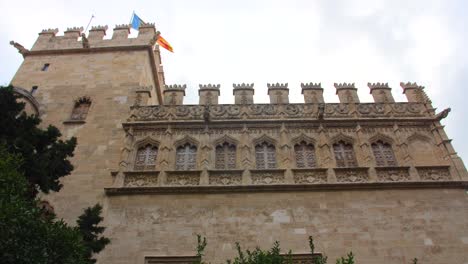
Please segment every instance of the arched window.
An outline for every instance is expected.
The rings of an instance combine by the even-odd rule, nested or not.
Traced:
[[[396,166],[396,160],[391,145],[380,140],[377,141],[371,144],[372,150],[376,161],[376,165],[379,166]]]
[[[357,164],[352,144],[345,142],[341,140],[334,144],[333,143],[333,148],[336,161],[337,165],[337,167],[355,167],[358,165]]]
[[[216,146],[215,153],[215,168],[218,169],[235,169],[236,167],[236,146],[232,144],[226,142],[221,145]]]
[[[197,147],[188,143],[185,143],[187,144],[178,147],[176,151],[176,170],[192,170],[196,168],[196,161]]]
[[[150,144],[145,145],[145,146],[138,148],[135,161],[135,170],[154,170],[155,168],[158,151],[157,147]]]
[[[91,104],[91,101],[89,97],[82,97],[75,101],[74,107],[71,114],[70,119],[73,120],[85,120]]]
[[[266,142],[263,142],[259,144],[258,143],[255,147],[256,159],[256,168],[259,169],[272,169],[276,168],[277,164],[276,163],[276,153],[275,146]]]
[[[296,163],[298,168],[311,168],[316,167],[316,162],[315,149],[313,145],[308,143],[304,141],[301,141],[301,142],[295,145],[294,148],[295,155],[296,159]]]

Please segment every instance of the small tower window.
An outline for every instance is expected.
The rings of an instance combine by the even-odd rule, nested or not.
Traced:
[[[31,93],[30,91],[31,95],[34,95],[36,92],[38,88],[38,86],[32,86]]]
[[[50,65],[49,63],[45,63],[42,68],[41,71],[47,71]]]
[[[74,108],[73,107],[72,113],[70,119],[76,121],[80,121],[85,120],[91,104],[91,101],[89,97],[82,97],[75,101]]]

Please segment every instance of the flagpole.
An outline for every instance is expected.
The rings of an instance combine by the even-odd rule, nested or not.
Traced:
[[[129,25],[130,24],[131,24],[133,20],[133,18],[135,14],[135,12],[133,11],[130,21]]]
[[[91,22],[94,17],[93,13],[91,17],[91,18],[85,30],[83,31],[86,32]]]

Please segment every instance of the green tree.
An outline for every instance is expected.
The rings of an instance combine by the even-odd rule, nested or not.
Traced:
[[[24,103],[18,103],[18,97],[13,92],[13,87],[0,87],[0,161],[2,162],[0,170],[1,185],[0,202],[0,254],[5,263],[95,263],[96,260],[92,258],[93,254],[102,251],[110,241],[101,235],[106,229],[98,225],[103,219],[100,215],[103,208],[99,205],[87,208],[77,221],[77,227],[70,227],[52,213],[46,212],[37,205],[41,202],[36,197],[39,191],[46,193],[61,190],[60,178],[69,174],[74,169],[68,158],[72,157],[76,144],[75,138],[63,141],[59,130],[53,126],[48,126],[45,130],[38,127],[41,121],[37,116],[28,116],[24,111]]]
[[[76,145],[76,138],[72,138],[64,141],[60,139],[61,135],[60,131],[55,127],[50,125],[45,130],[38,127],[41,121],[40,118],[34,115],[27,115],[24,111],[24,103],[19,103],[17,94],[13,93],[13,89],[10,85],[9,87],[0,87],[0,144],[5,145],[9,153],[20,154],[23,161],[19,169],[26,177],[29,183],[29,197],[34,198],[37,194],[39,190],[45,193],[52,191],[58,192],[62,186],[59,180],[70,173],[74,169],[68,158],[73,156],[73,152]]]
[[[86,248],[83,244],[81,234],[78,229],[69,226],[61,220],[56,220],[54,216],[45,217],[44,212],[37,205],[37,200],[31,200],[27,195],[29,191],[28,183],[25,177],[18,171],[22,166],[21,160],[19,155],[14,155],[7,152],[4,146],[0,146],[0,255],[3,263],[8,264],[36,263],[41,264],[63,263],[66,264],[83,264],[88,263],[86,257]]]
[[[87,208],[77,221],[78,229],[81,233],[86,250],[86,256],[90,263],[94,263],[97,261],[91,257],[94,253],[98,253],[104,249],[106,245],[110,243],[109,239],[105,237],[99,237],[104,232],[105,228],[98,225],[104,218],[100,216],[102,210],[102,206],[98,204],[94,206]]]

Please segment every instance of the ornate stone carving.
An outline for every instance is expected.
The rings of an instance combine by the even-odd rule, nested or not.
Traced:
[[[426,181],[448,181],[452,180],[450,175],[449,168],[444,166],[440,166],[440,167],[435,166],[433,167],[416,167],[419,174],[421,180]]]
[[[323,118],[341,118],[345,119],[352,118],[383,118],[392,115],[395,117],[430,117],[421,103],[361,103],[356,106],[356,111],[352,111],[348,104],[327,103],[322,105],[318,104],[256,104],[236,105],[232,104],[224,105],[210,105],[209,120],[249,119],[294,119],[315,120]],[[205,107],[201,105],[155,105],[153,106],[140,106],[136,112],[135,121],[167,120],[170,114],[174,120],[204,120]],[[323,115],[318,115],[321,110],[323,105]]]
[[[16,42],[12,41],[9,42],[9,43],[18,50],[19,53],[24,56],[25,55],[30,51],[20,44]]]
[[[339,169],[335,169],[335,173],[337,181],[337,182],[342,183],[364,183],[369,181],[369,176],[367,170],[367,168],[341,168]]]
[[[259,170],[257,171],[251,171],[251,175],[252,183],[255,184],[279,184],[284,183],[284,171],[282,170]]]
[[[195,186],[200,184],[200,172],[198,171],[170,171],[172,172],[167,172],[167,178],[166,183],[167,185],[178,186]]]
[[[394,167],[383,167],[379,168],[376,168],[377,176],[379,181],[386,182],[395,182],[408,181],[410,180],[410,176],[409,172],[408,167],[400,167],[402,168]]]
[[[90,48],[89,40],[87,39],[85,34],[83,33],[81,34],[82,40],[82,44],[83,48],[87,49]]]
[[[158,180],[158,173],[154,173],[134,174],[128,174],[128,172],[125,176],[124,185],[126,187],[144,187],[157,186]]]
[[[308,170],[294,170],[294,182],[297,184],[320,184],[327,183],[327,173],[326,169],[312,169]]]
[[[221,185],[225,186],[226,185],[241,185],[242,183],[242,171],[210,171],[209,174],[209,184],[212,185]]]

